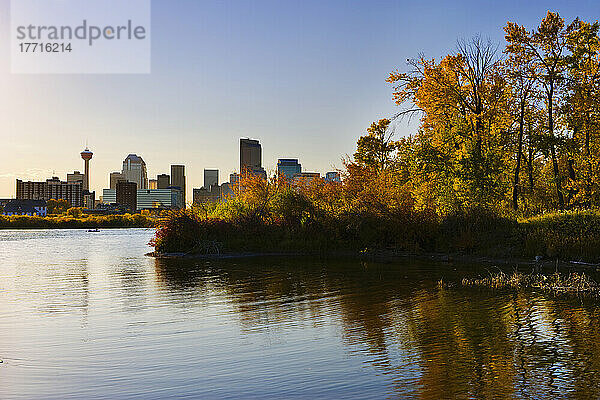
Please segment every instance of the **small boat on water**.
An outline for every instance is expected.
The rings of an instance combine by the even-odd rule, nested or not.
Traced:
[[[86,232],[94,232],[92,233],[100,232],[100,230],[98,229],[90,229]]]

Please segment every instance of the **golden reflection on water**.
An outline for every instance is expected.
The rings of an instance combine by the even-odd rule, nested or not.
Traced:
[[[394,385],[390,395],[399,394],[428,399],[451,398],[536,398],[568,395],[575,398],[598,398],[600,394],[600,315],[595,303],[573,299],[550,298],[534,293],[496,293],[488,291],[436,288],[433,279],[419,278],[418,266],[365,265],[354,261],[326,261],[319,263],[301,260],[252,260],[203,264],[157,259],[155,266],[157,284],[171,290],[193,291],[202,297],[207,292],[231,304],[244,332],[271,331],[273,335],[285,335],[284,329],[272,331],[274,326],[317,325],[333,320],[341,326],[339,334],[351,354],[362,357],[376,372],[390,377]]]

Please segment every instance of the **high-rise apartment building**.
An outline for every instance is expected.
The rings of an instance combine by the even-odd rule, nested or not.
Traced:
[[[171,187],[177,188],[182,191],[182,196],[184,207],[185,209],[186,199],[186,187],[185,166],[183,165],[171,165]]]
[[[135,212],[137,209],[137,185],[135,182],[125,181],[118,181],[116,187],[116,203],[120,205],[128,208],[131,212]]]
[[[109,184],[110,189],[116,189],[116,186],[117,182],[122,181],[127,181],[124,175],[120,172],[114,172],[110,173],[110,186]]]
[[[295,174],[301,173],[301,165],[298,161],[298,159],[278,159],[277,170],[278,177],[282,178],[290,182],[292,181]]]
[[[48,200],[52,199],[59,200],[65,200],[73,207],[83,207],[83,182],[70,183],[62,181],[56,176],[43,182],[24,182],[20,180],[16,179],[16,198],[23,200]]]
[[[218,169],[204,169],[204,188],[210,191],[212,186],[218,186],[219,184],[219,173]]]
[[[79,182],[83,185],[85,178],[84,174],[83,174],[79,171],[75,171],[72,173],[67,174],[67,182],[70,183],[75,183]]]
[[[147,189],[148,183],[146,164],[143,159],[135,154],[129,154],[123,162],[122,174],[127,181],[132,182],[136,182],[138,189]]]
[[[162,174],[157,176],[157,189],[167,189],[171,186],[170,175],[166,174]]]

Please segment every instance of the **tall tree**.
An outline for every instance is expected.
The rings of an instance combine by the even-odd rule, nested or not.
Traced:
[[[499,60],[496,53],[496,45],[477,37],[469,41],[460,41],[455,52],[443,58],[439,63],[421,56],[415,60],[409,60],[410,72],[394,71],[388,78],[394,89],[394,99],[398,105],[405,107],[398,115],[416,112],[422,112],[421,128],[417,136],[422,149],[420,155],[429,158],[422,163],[428,167],[439,167],[433,174],[440,176],[452,175],[442,185],[450,186],[451,190],[466,190],[471,193],[462,197],[478,202],[498,194],[500,167],[503,157],[501,150],[506,122],[506,83],[501,73]],[[439,188],[444,193],[449,188]]]
[[[556,151],[556,146],[558,139],[555,134],[555,111],[558,92],[565,77],[565,55],[567,48],[567,40],[568,36],[564,20],[559,14],[548,11],[546,16],[536,30],[528,31],[522,26],[515,23],[508,22],[505,28],[505,38],[507,42],[506,52],[515,56],[532,58],[535,62],[536,78],[542,89],[546,102],[548,138],[547,142],[551,158],[555,184],[559,207],[563,209],[565,204],[562,189],[561,178]]]
[[[504,71],[511,89],[511,100],[513,112],[516,121],[518,125],[516,139],[515,161],[512,198],[512,205],[514,210],[518,210],[518,199],[521,188],[520,179],[522,161],[524,154],[525,120],[528,109],[531,107],[532,93],[535,82],[535,70],[532,56],[529,52],[511,53],[504,65],[505,69]],[[531,161],[529,165],[530,186],[533,186],[533,178]]]
[[[600,27],[599,22],[589,23],[577,19],[567,27],[568,35],[567,44],[570,54],[567,58],[568,77],[567,81],[568,97],[565,103],[565,112],[568,124],[573,134],[573,145],[570,152],[568,163],[571,177],[572,193],[577,194],[578,202],[590,205],[593,189],[598,183],[596,167],[599,161],[598,146],[594,144],[594,139],[599,137],[600,129],[598,118],[600,114],[600,39],[598,35]],[[576,175],[576,168],[580,172]]]

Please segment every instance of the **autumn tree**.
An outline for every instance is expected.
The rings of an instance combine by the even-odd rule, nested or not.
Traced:
[[[83,208],[79,207],[72,207],[67,210],[67,215],[72,217],[75,218],[81,218],[83,214]]]
[[[395,102],[404,108],[398,115],[418,112],[422,113],[420,130],[417,135],[417,145],[422,150],[417,153],[423,157],[422,166],[430,171],[429,181],[439,180],[442,187],[433,188],[441,193],[451,191],[459,197],[459,202],[483,202],[501,196],[503,192],[500,176],[505,158],[503,150],[507,140],[506,81],[502,75],[495,45],[476,36],[470,41],[460,41],[455,52],[445,57],[439,62],[421,56],[415,60],[409,60],[410,72],[396,71],[390,74],[387,81],[393,85]]]
[[[545,143],[550,153],[556,191],[559,207],[564,208],[564,198],[556,148],[561,139],[555,135],[555,115],[557,98],[565,77],[567,42],[568,35],[564,20],[559,14],[548,11],[547,15],[535,30],[528,31],[522,26],[512,22],[508,22],[505,28],[505,38],[507,42],[506,52],[512,56],[527,60],[534,60],[533,68],[537,82],[544,98],[547,115],[547,129],[548,137]]]
[[[512,113],[517,126],[514,174],[512,196],[512,206],[514,210],[518,210],[518,201],[521,188],[521,183],[520,179],[522,162],[524,158],[524,142],[526,133],[532,134],[532,129],[526,130],[526,116],[532,108],[533,94],[535,82],[535,65],[531,54],[527,52],[521,52],[519,53],[510,53],[504,64],[504,73],[510,87],[511,97]],[[528,165],[530,181],[530,187],[533,188],[533,168],[532,164],[533,152],[533,148],[529,147],[529,154]],[[528,125],[530,128],[532,123],[530,120]],[[531,136],[528,143],[532,144]]]
[[[390,119],[380,119],[379,121],[373,122],[367,130],[367,135],[360,137],[357,143],[357,149],[354,156],[357,163],[372,169],[377,172],[383,171],[389,164],[393,153],[396,148],[396,143],[392,141],[393,129],[390,129]]]
[[[57,200],[53,199],[49,199],[47,202],[47,213],[50,214],[62,214],[66,213],[69,208],[71,207],[70,205],[66,200],[62,199]]]
[[[588,23],[577,19],[568,26],[567,46],[570,54],[566,59],[568,73],[566,87],[568,92],[564,107],[567,122],[573,135],[568,158],[570,200],[580,204],[589,205],[598,203],[598,176],[600,172],[597,165],[600,161],[600,150],[598,144],[600,129],[598,118],[600,114],[600,41],[598,34],[600,26],[598,22]]]

